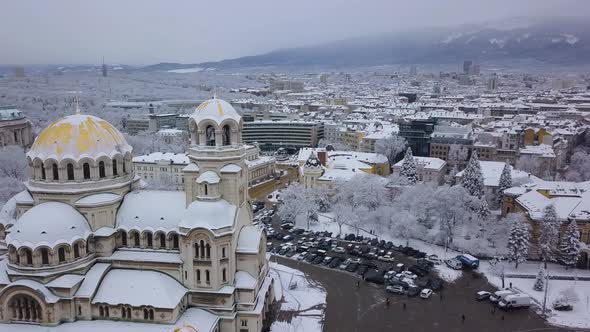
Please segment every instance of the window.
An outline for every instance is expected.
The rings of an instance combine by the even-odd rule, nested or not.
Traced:
[[[73,248],[74,254],[74,258],[79,258],[80,256],[79,249],[79,245],[80,244],[76,243]]]
[[[32,253],[29,249],[25,249],[26,263],[28,265],[32,265]]]
[[[203,257],[205,253],[205,247],[204,242],[202,239],[200,242],[200,257]]]
[[[223,134],[222,132],[223,138],[223,145],[225,146],[230,145],[230,141],[231,134],[229,125],[225,125],[223,128]]]
[[[121,234],[121,240],[122,246],[127,246],[127,233],[124,231],[122,231]]]
[[[84,179],[90,179],[90,168],[89,163],[84,163],[83,166],[83,175]]]
[[[134,247],[139,247],[140,245],[140,237],[138,232],[134,232],[136,233],[133,233],[134,243]]]
[[[226,269],[224,268],[223,267],[222,274],[222,281],[225,282],[227,281],[226,273]]]
[[[226,256],[226,248],[224,247],[222,247],[222,258],[225,258]]]
[[[104,161],[100,161],[99,164],[99,177],[101,178],[105,178],[106,176],[105,169],[105,165]]]
[[[208,185],[206,184],[204,184],[204,194],[207,195],[208,195]]]
[[[200,270],[196,270],[197,278],[197,283],[200,283],[201,281],[201,272]]]
[[[215,146],[215,128],[211,125],[207,127],[205,132],[206,136],[206,145],[209,146]]]
[[[117,160],[113,160],[112,162],[112,166],[113,176],[117,176],[118,175],[117,164]]]
[[[61,246],[58,250],[58,259],[60,263],[65,262],[66,259],[65,254],[65,249],[62,247]]]
[[[53,180],[59,180],[58,168],[57,164],[52,164],[52,170]]]
[[[147,232],[146,235],[146,237],[147,247],[151,248],[153,245],[153,237],[151,233]]]
[[[195,258],[198,258],[199,256],[199,246],[196,242],[194,246],[195,254]]]
[[[179,249],[179,239],[178,234],[174,234],[172,235],[173,245],[173,249]]]
[[[41,174],[42,180],[46,180],[46,175],[45,168],[42,164],[41,169]]]
[[[166,247],[166,241],[164,233],[159,233],[159,238],[160,248],[165,249]]]
[[[44,248],[42,248],[41,251],[42,265],[49,265],[49,256],[48,249]]]
[[[206,257],[209,258],[210,258],[211,247],[208,243],[206,246]]]
[[[205,275],[206,283],[208,283],[209,285],[210,281],[210,272],[209,270],[205,270]]]
[[[68,180],[74,180],[74,168],[73,164],[69,163],[67,165],[67,176]]]
[[[126,165],[124,160],[122,164],[122,169],[124,175],[126,172]]]
[[[247,322],[249,321],[245,320],[241,320],[241,326],[243,327],[247,327]]]

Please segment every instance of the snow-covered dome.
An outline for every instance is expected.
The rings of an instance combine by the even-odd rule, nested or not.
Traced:
[[[33,249],[39,246],[45,245],[51,248],[60,243],[66,243],[70,244],[79,239],[85,239],[92,234],[89,226],[84,216],[68,204],[57,202],[45,202],[33,207],[22,215],[11,229],[6,238],[7,245],[12,245],[18,248],[22,246],[26,246]]]
[[[225,101],[214,97],[214,98],[208,100],[199,105],[191,116],[197,123],[199,123],[204,120],[211,120],[215,122],[218,126],[223,122],[228,119],[234,120],[236,123],[240,123],[241,119],[241,115],[236,111],[232,105]]]
[[[89,158],[95,160],[103,156],[111,158],[118,154],[124,155],[131,152],[132,148],[126,141],[124,137],[116,128],[106,121],[97,117],[90,115],[80,113],[64,117],[52,123],[43,130],[37,137],[27,155],[32,160],[38,158],[45,160],[50,158],[54,159],[58,162],[63,159],[68,159],[79,160],[83,158]]]

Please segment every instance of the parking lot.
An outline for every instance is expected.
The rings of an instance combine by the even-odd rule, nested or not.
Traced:
[[[278,217],[274,214],[266,227],[271,235],[269,239],[269,251],[274,254],[272,259],[282,264],[299,269],[322,284],[327,290],[327,304],[324,331],[380,331],[394,329],[409,331],[551,331],[566,330],[549,326],[533,311],[526,309],[503,311],[494,308],[488,301],[475,302],[475,293],[480,290],[495,290],[479,274],[465,271],[461,277],[452,283],[444,283],[427,299],[423,299],[417,294],[396,294],[385,291],[385,285],[363,280],[361,266],[365,266],[368,271],[377,271],[381,274],[401,263],[407,268],[414,266],[419,259],[403,253],[400,247],[390,249],[379,249],[385,247],[386,243],[381,246],[363,242],[336,240],[337,247],[345,248],[350,244],[360,247],[366,247],[360,258],[357,252],[335,252],[329,249],[324,253],[320,252],[318,256],[360,260],[356,268],[350,271],[342,270],[336,266],[322,263],[324,259],[308,262],[304,259],[299,259],[301,251],[279,253],[286,242],[296,247],[306,242],[316,242],[315,247],[307,251],[317,254],[322,242],[319,238],[327,238],[329,234],[312,234],[291,229],[281,229]],[[439,280],[434,271],[428,271],[425,275],[416,279],[413,284],[419,289],[430,286],[431,281]],[[391,251],[393,255],[393,263],[366,256],[374,246],[379,250]],[[293,238],[281,239],[288,234]],[[424,254],[413,253],[418,257]],[[370,274],[364,274],[368,280]]]

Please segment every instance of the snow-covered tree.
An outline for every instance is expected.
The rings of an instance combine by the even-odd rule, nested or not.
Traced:
[[[579,149],[572,155],[569,167],[565,175],[566,180],[570,181],[581,182],[590,180],[590,167],[587,166],[590,165],[590,154],[583,150]]]
[[[375,142],[375,152],[382,154],[386,156],[388,160],[390,165],[393,166],[396,161],[397,156],[405,150],[407,145],[405,138],[397,135],[392,135],[388,137],[380,139]]]
[[[456,176],[459,171],[457,165],[454,165],[449,172],[449,174],[445,176],[445,183],[450,186],[452,186],[456,185]]]
[[[484,195],[484,182],[480,164],[475,150],[472,154],[467,166],[463,172],[461,179],[461,185],[466,189],[469,194],[478,198],[482,198]]]
[[[535,282],[533,286],[533,289],[536,291],[543,291],[545,286],[545,277],[546,279],[545,273],[546,273],[544,268],[542,264],[536,277]]]
[[[489,207],[485,199],[481,199],[475,204],[477,204],[475,212],[478,222],[477,221],[478,227],[478,231],[477,238],[484,238],[489,222],[489,217],[491,214]]]
[[[281,198],[283,201],[279,208],[279,215],[284,219],[292,220],[296,222],[299,220],[306,222],[308,230],[310,227],[310,222],[313,215],[317,214],[319,207],[311,192],[299,183],[294,183],[282,191]]]
[[[456,230],[459,226],[468,224],[474,217],[474,210],[464,207],[473,205],[472,198],[463,187],[458,186],[450,187],[443,187],[438,188],[436,195],[435,208],[434,213],[439,221],[442,239],[447,246],[453,242]]]
[[[400,170],[400,175],[407,179],[409,184],[413,185],[418,181],[417,174],[417,170],[416,163],[413,157],[411,147],[408,147],[405,154]]]
[[[539,242],[539,253],[543,262],[544,262],[546,267],[546,262],[555,260],[555,254],[557,251],[557,245],[559,234],[559,222],[556,210],[554,204],[550,204],[545,207],[542,218],[540,222],[540,234],[538,242]]]
[[[509,164],[505,163],[503,170],[500,177],[498,191],[497,190],[496,203],[501,206],[502,201],[504,189],[505,190],[511,187],[512,187],[512,183],[511,168]]]
[[[575,266],[579,258],[580,254],[580,236],[576,221],[572,219],[569,224],[562,237],[559,249],[559,261],[567,267],[571,267]]]
[[[519,213],[512,213],[506,218],[506,222],[510,223],[509,235],[507,248],[508,250],[508,256],[509,260],[515,262],[515,268],[518,268],[519,263],[525,262],[529,254],[530,242],[530,226],[523,215]]]
[[[464,145],[456,144],[451,144],[448,151],[447,156],[447,161],[450,166],[459,168],[463,166],[463,164],[467,159],[469,154],[468,149]]]
[[[502,288],[505,288],[505,281],[506,271],[505,273],[506,268],[504,258],[495,256],[489,262],[491,269],[492,274],[500,278],[502,283]]]
[[[28,165],[25,153],[23,148],[18,146],[7,146],[0,149],[0,205],[5,202],[18,193],[25,189],[23,183],[28,178]]]

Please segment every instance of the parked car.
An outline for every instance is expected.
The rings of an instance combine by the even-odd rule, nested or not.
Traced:
[[[318,255],[311,263],[314,265],[316,265],[320,264],[323,260],[324,259],[323,256]]]
[[[432,278],[434,279],[430,279],[430,288],[434,291],[436,291],[444,287],[444,283],[441,279],[437,278]]]
[[[463,266],[462,263],[462,262],[455,258],[451,258],[451,259],[444,260],[445,264],[451,268],[457,270],[461,270]]]
[[[361,264],[358,268],[356,273],[361,276],[365,274],[369,269],[369,267],[367,265]]]
[[[500,290],[493,293],[489,298],[491,302],[496,303],[502,300],[507,296],[510,295],[515,294],[515,291],[514,291],[510,289],[505,289],[507,290]]]
[[[287,230],[292,229],[294,226],[294,224],[292,223],[282,223],[280,227],[282,228],[280,229]]]
[[[368,282],[370,282],[378,284],[384,284],[385,282],[383,274],[377,271],[373,270],[369,270],[365,275],[365,280]]]
[[[291,248],[286,252],[285,256],[286,255],[287,257],[291,257],[295,255],[296,251]]]
[[[561,311],[569,311],[573,310],[573,305],[571,305],[571,304],[559,301],[557,301],[553,304],[553,308],[556,310]]]
[[[408,272],[410,272],[419,277],[423,277],[423,276],[427,275],[427,273],[429,272],[425,271],[418,266],[416,265],[414,265],[409,268],[408,267]]]
[[[305,259],[306,262],[311,263],[317,256],[318,258],[318,255],[314,253],[310,253],[312,254],[308,254]]]
[[[327,256],[323,259],[323,260],[321,264],[325,266],[325,265],[329,265],[333,259],[333,257]]]
[[[398,285],[391,285],[386,287],[386,291],[391,293],[403,295],[405,292],[404,288],[402,286]]]
[[[385,255],[378,258],[379,260],[388,262],[392,262],[394,261],[394,257],[392,252],[387,252]]]
[[[341,263],[338,268],[342,270],[345,270],[348,266],[349,265],[351,264],[351,260],[349,259],[347,259]]]
[[[440,258],[436,255],[433,254],[426,257],[426,260],[436,265],[440,265],[441,263],[441,262]]]
[[[345,252],[344,248],[338,246],[336,247],[332,250],[332,251],[336,253],[345,253]]]
[[[400,273],[405,270],[405,264],[401,263],[397,263],[393,269],[393,271],[398,272],[396,273]]]
[[[328,267],[333,268],[337,268],[342,263],[342,259],[338,257],[335,257],[330,263],[328,266]]]
[[[429,299],[433,292],[431,289],[425,288],[420,293],[420,297],[424,299]]]
[[[409,271],[402,271],[402,272],[398,274],[399,278],[407,278],[413,280],[417,279],[417,275]]]
[[[469,254],[462,254],[455,257],[462,262],[463,266],[464,266],[475,269],[479,267],[479,259]]]
[[[349,272],[353,272],[357,270],[356,269],[360,266],[359,265],[358,263],[352,263],[348,265],[345,270]]]
[[[511,294],[513,295],[508,295],[503,299],[498,302],[498,306],[503,309],[529,307],[531,303],[531,297],[525,294]]]
[[[487,291],[479,291],[476,293],[476,297],[475,297],[477,301],[481,301],[489,299],[489,298],[491,295],[491,293]]]
[[[284,241],[289,241],[293,240],[293,236],[289,235],[285,235],[282,239]]]
[[[301,253],[300,254],[297,258],[297,260],[304,260],[305,258],[305,257],[310,253],[306,251]]]
[[[417,295],[421,292],[419,287],[408,287],[406,293],[408,297],[413,297]]]

